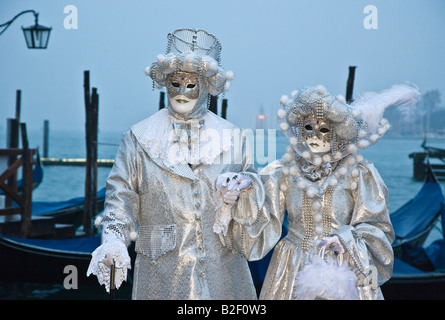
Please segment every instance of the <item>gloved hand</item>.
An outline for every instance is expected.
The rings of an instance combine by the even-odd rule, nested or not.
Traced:
[[[131,269],[131,260],[128,254],[128,251],[126,247],[121,241],[114,240],[112,241],[106,241],[93,252],[91,261],[87,271],[87,276],[93,274],[97,276],[99,283],[105,285],[106,290],[108,293],[110,289],[111,265],[115,264],[115,285],[118,290],[123,281],[126,281],[127,275],[127,269]]]
[[[242,174],[238,173],[228,172],[229,173],[220,174],[217,180],[217,190],[222,190],[223,199],[226,204],[235,204],[239,197],[240,191],[247,188],[251,186],[251,180],[246,176]]]
[[[322,239],[318,245],[319,248],[322,248],[324,246],[329,250],[333,251],[336,255],[337,255],[345,253],[345,249],[342,244],[338,236],[335,235],[331,237],[327,237],[323,239]]]

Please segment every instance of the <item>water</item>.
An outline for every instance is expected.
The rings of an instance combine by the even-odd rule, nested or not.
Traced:
[[[361,151],[362,156],[373,162],[379,171],[389,190],[390,212],[394,211],[410,199],[415,196],[424,183],[413,179],[413,161],[407,156],[413,152],[421,151],[421,139],[398,139],[384,138],[375,145]],[[40,201],[60,201],[84,195],[85,167],[45,166],[44,171],[44,178],[42,184],[33,192],[33,200]],[[0,284],[0,299],[106,299],[107,297],[103,288],[98,286],[84,291],[65,290],[62,285],[26,284]],[[59,132],[51,131],[49,143],[49,157],[64,158],[85,158],[85,134],[81,131],[75,132],[71,131]],[[113,159],[117,151],[122,132],[99,132],[98,159]],[[35,130],[28,133],[29,144],[31,148],[38,148],[42,153],[43,147],[43,131]],[[282,134],[277,132],[276,158],[280,158],[283,154],[288,143]],[[105,184],[110,168],[98,167],[98,189],[102,188]],[[437,140],[430,140],[429,145],[445,149],[445,141]],[[441,229],[434,229],[427,241],[427,244],[441,235]],[[0,141],[6,141],[5,133],[0,132]],[[445,189],[445,182],[441,185]],[[1,149],[6,146],[0,145]]]

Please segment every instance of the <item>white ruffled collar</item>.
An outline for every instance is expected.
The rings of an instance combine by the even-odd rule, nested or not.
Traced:
[[[219,157],[221,153],[230,150],[233,144],[231,132],[236,126],[208,111],[201,119],[192,119],[185,121],[178,120],[170,115],[167,109],[162,109],[146,119],[134,125],[131,129],[142,146],[154,161],[171,170],[178,166],[185,165],[213,164]]]

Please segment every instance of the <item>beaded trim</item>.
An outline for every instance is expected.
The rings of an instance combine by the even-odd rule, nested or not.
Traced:
[[[333,190],[332,188],[329,188],[326,192],[323,197],[323,236],[326,237],[330,235],[331,231],[331,219]]]
[[[321,200],[315,198],[312,202],[308,196],[306,191],[303,191],[302,195],[303,213],[302,218],[305,232],[303,241],[302,246],[302,250],[305,252],[309,250],[309,245],[314,233],[315,228],[314,217],[318,209],[314,210],[313,205],[316,202]],[[331,218],[333,189],[329,187],[323,196],[321,207],[322,205],[322,215],[323,237],[329,236],[331,232]]]
[[[305,233],[302,245],[302,250],[306,252],[309,248],[309,244],[310,240],[312,237],[314,229],[314,223],[311,206],[311,202],[305,191],[303,193],[303,224],[305,231]]]

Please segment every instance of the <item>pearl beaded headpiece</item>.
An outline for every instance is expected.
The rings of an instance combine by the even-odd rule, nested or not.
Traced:
[[[346,104],[345,99],[341,96],[335,97],[329,94],[322,85],[303,89],[299,92],[295,90],[290,96],[282,95],[278,116],[279,126],[289,141],[293,150],[301,157],[305,158],[309,162],[317,165],[322,162],[330,162],[337,161],[377,142],[388,130],[390,126],[387,120],[382,117],[386,107],[403,105],[407,106],[416,103],[420,92],[414,87],[406,85],[397,85],[380,93],[368,93],[350,105]],[[308,148],[302,136],[304,119],[310,115],[328,120],[332,123],[331,150],[324,155],[322,159]]]

